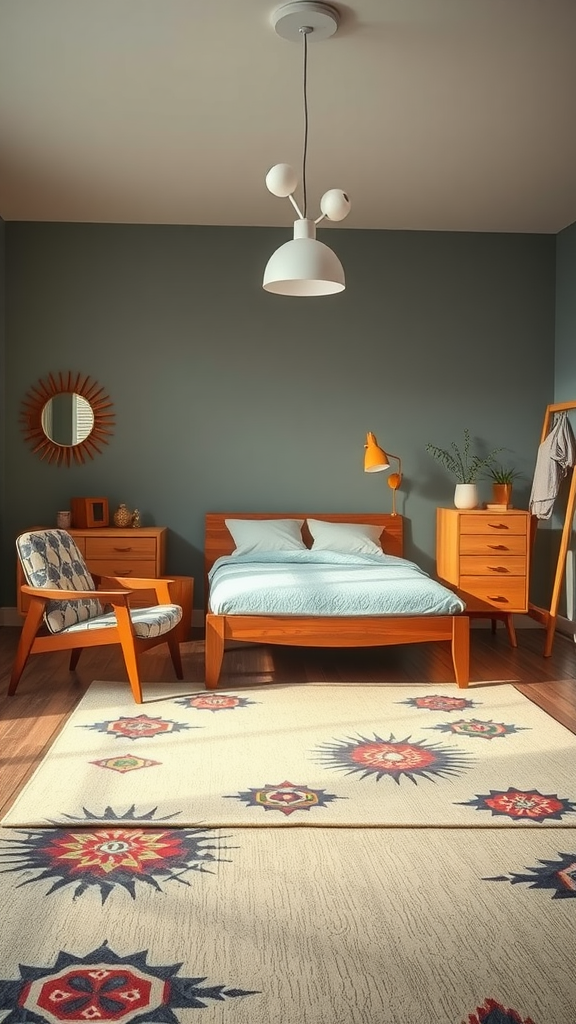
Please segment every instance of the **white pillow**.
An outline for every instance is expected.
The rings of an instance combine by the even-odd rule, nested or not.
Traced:
[[[237,555],[269,551],[306,550],[301,531],[304,520],[288,519],[259,520],[241,519],[226,519],[225,523],[234,541],[236,547],[232,554]]]
[[[365,524],[347,523],[335,523],[307,518],[307,522],[313,541],[312,550],[321,550],[360,554],[383,554],[380,539],[382,532],[382,527]]]

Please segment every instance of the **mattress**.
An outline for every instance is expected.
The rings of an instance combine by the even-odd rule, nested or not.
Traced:
[[[222,556],[216,560],[208,575],[210,613],[226,615],[362,616],[396,616],[451,615],[465,611],[465,604],[456,594],[433,579],[416,563],[396,556],[364,554],[346,554],[308,550]]]

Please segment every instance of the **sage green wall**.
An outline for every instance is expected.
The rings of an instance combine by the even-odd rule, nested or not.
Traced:
[[[556,323],[555,346],[554,402],[576,402],[576,223],[561,231],[556,237]],[[568,479],[559,492],[549,530],[549,536],[540,540],[541,548],[548,544],[550,552],[550,562],[553,574],[557,563],[562,532],[566,515],[566,503],[568,484]],[[560,613],[565,614],[567,610],[564,586],[561,595]],[[576,434],[576,411],[570,411],[569,416],[573,428]],[[571,546],[574,547],[575,541],[572,535]],[[544,607],[550,607],[549,600]]]
[[[559,233],[556,238],[557,258],[556,299],[555,379],[555,392],[554,401],[561,402],[576,401],[576,223]],[[574,426],[574,416],[572,422]]]
[[[362,468],[365,431],[373,430],[384,447],[402,457],[405,477],[398,508],[408,517],[407,555],[433,571],[436,505],[452,503],[454,482],[424,450],[427,441],[446,446],[468,427],[483,448],[504,445],[524,478],[515,491],[516,503],[526,506],[543,416],[554,389],[555,236],[396,232],[327,228],[318,232],[338,253],[346,269],[347,290],[337,297],[298,299],[268,295],[261,288],[261,273],[271,251],[289,237],[289,229],[14,223],[6,224],[7,349],[6,354],[6,521],[2,605],[15,604],[13,537],[31,524],[54,523],[56,510],[67,507],[73,495],[107,495],[113,510],[121,500],[140,509],[143,523],[169,526],[168,571],[197,576],[196,604],[200,607],[204,513],[209,510],[366,511],[390,510],[392,497],[384,474],[365,475]],[[40,377],[62,368],[90,373],[109,393],[117,410],[115,433],[102,455],[82,466],[68,469],[46,465],[26,447],[18,425],[20,403],[27,389]],[[484,482],[480,496],[489,498],[489,484]]]
[[[5,400],[6,390],[5,377],[5,309],[6,305],[5,294],[5,222],[0,217],[0,541],[5,534]],[[6,576],[6,566],[5,559],[2,559],[2,576]],[[3,603],[0,596],[0,605]]]

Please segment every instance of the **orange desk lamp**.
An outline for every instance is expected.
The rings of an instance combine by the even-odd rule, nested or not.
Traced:
[[[397,515],[395,501],[396,492],[402,481],[402,466],[400,457],[391,453],[389,455],[378,445],[376,437],[372,432],[368,432],[366,438],[364,464],[364,471],[370,473],[382,471],[390,468],[390,458],[395,459],[398,463],[398,472],[391,473],[387,480],[388,485],[392,490],[393,494],[392,505],[392,515]]]

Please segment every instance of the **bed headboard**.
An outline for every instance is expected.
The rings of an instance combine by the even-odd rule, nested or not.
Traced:
[[[382,527],[380,542],[385,553],[403,557],[403,534],[404,520],[402,515],[370,513],[353,513],[277,512],[271,513],[229,512],[205,513],[204,569],[205,573],[205,584],[208,573],[217,558],[230,553],[234,550],[234,542],[225,524],[225,519],[263,519],[292,518],[304,520],[308,517],[331,522],[368,524]],[[305,521],[302,532],[304,541],[309,547],[312,540]]]

